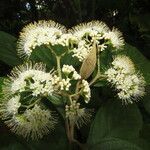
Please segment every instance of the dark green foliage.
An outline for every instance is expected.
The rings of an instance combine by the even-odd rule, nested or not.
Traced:
[[[50,51],[50,49],[44,46],[39,46],[41,47],[36,47],[35,51],[34,49],[33,52],[30,57],[30,61],[31,60],[35,62],[44,62],[47,66],[48,70],[54,69],[56,66],[56,60],[53,53]]]
[[[55,131],[52,131],[51,135],[45,136],[42,140],[36,141],[31,141],[30,139],[27,141],[25,141],[25,140],[15,136],[9,133],[1,133],[0,136],[0,146],[2,150],[43,150],[41,149],[47,150],[51,149],[55,150],[59,150],[61,149],[66,150],[68,149],[67,140],[64,129],[62,127],[58,126],[57,126]]]
[[[96,115],[94,122],[92,123],[90,132],[88,140],[89,147],[93,150],[103,149],[110,150],[120,150],[124,149],[139,150],[144,150],[142,149],[149,150],[148,141],[147,142],[143,140],[140,134],[142,129],[143,121],[142,122],[142,117],[138,108],[136,105],[123,106],[120,101],[114,100],[110,100],[110,101],[104,104],[99,110]],[[148,127],[147,128],[149,131]]]
[[[146,96],[142,98],[140,103],[131,105],[123,106],[118,99],[105,101],[110,95],[108,88],[101,89],[102,86],[108,86],[105,80],[96,83],[92,91],[94,95],[88,107],[95,108],[95,116],[93,116],[94,120],[91,125],[90,131],[88,137],[88,131],[80,133],[78,136],[79,141],[87,139],[89,150],[150,150],[150,93],[149,95],[150,87],[150,63],[148,59],[150,57],[149,53],[150,49],[150,12],[149,14],[150,6],[150,2],[147,0],[139,1],[141,0],[122,0],[118,1],[114,0],[43,0],[38,0],[37,5],[35,0],[0,0],[0,31],[1,29],[0,36],[0,76],[3,76],[7,74],[9,68],[22,63],[22,60],[17,56],[16,47],[16,41],[20,30],[25,25],[30,22],[42,19],[52,19],[67,26],[68,28],[81,22],[93,20],[101,20],[106,22],[111,27],[115,26],[119,28],[123,34],[127,43],[125,46],[125,50],[120,52],[120,54],[127,54],[135,62],[136,66],[144,76],[147,84]],[[1,121],[0,126],[0,150],[48,150],[50,149],[55,150],[69,150],[65,130],[61,127],[64,126],[64,122],[60,119],[58,125],[53,133],[38,141],[26,141],[8,132],[8,131]],[[31,59],[38,62],[43,60],[47,65],[49,70],[55,67],[56,61],[52,56],[53,54],[47,49],[43,47],[41,52],[41,47],[35,51],[31,57]],[[104,65],[100,67],[102,72],[109,66],[109,62],[112,58],[111,55],[108,59],[105,55],[109,54],[109,50],[102,54],[101,58]],[[59,105],[64,105],[60,103],[56,97],[54,98],[49,98],[50,102],[57,106],[57,110],[60,114],[64,114],[64,113]],[[67,64],[77,62],[73,59],[67,57]],[[0,93],[3,79],[0,77]],[[26,4],[29,4],[30,9],[27,9]],[[61,61],[66,63],[66,57]],[[40,9],[38,9],[38,5],[42,5]],[[115,57],[115,52],[113,54]]]
[[[21,59],[17,56],[16,47],[16,43],[17,39],[11,35],[6,33],[2,31],[0,31],[0,48],[1,46],[0,53],[0,60],[11,66],[13,66],[17,65],[21,63]]]

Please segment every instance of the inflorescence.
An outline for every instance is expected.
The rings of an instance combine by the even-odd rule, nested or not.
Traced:
[[[113,49],[117,49],[121,48],[124,44],[124,40],[122,36],[122,33],[117,29],[113,28],[112,31],[109,28],[105,23],[98,21],[94,21],[87,23],[83,23],[74,27],[67,32],[65,27],[64,26],[54,22],[55,21],[40,21],[37,23],[32,23],[23,28],[22,33],[21,31],[18,43],[18,54],[23,57],[30,57],[30,54],[31,56],[33,50],[38,46],[44,45],[47,46],[62,45],[60,46],[68,47],[69,50],[73,52],[73,53],[72,57],[76,57],[80,60],[79,61],[83,62],[90,52],[91,49],[94,41],[97,43],[100,52],[101,51],[105,50],[108,46],[112,46]]]
[[[132,102],[138,100],[138,97],[140,97],[144,95],[145,91],[145,81],[143,77],[140,73],[137,73],[133,63],[128,56],[120,55],[116,57],[112,63],[112,67],[108,69],[105,73],[107,76],[107,80],[115,87],[118,92],[118,97],[123,100],[123,102],[127,104],[128,103],[134,103]]]
[[[4,80],[4,84],[2,89],[3,93],[3,100],[1,100],[0,108],[0,113],[1,117],[9,128],[18,135],[22,135],[26,138],[38,139],[49,133],[50,131],[54,129],[55,125],[58,121],[54,116],[51,110],[44,105],[43,100],[48,99],[56,95],[61,96],[60,101],[62,101],[64,96],[67,100],[63,102],[65,105],[65,117],[70,123],[74,124],[78,127],[80,127],[84,124],[88,123],[91,117],[91,110],[84,107],[80,100],[83,100],[83,103],[89,103],[91,96],[91,89],[88,81],[81,77],[79,67],[62,63],[60,58],[65,55],[61,55],[57,56],[55,52],[55,46],[61,46],[67,51],[63,54],[71,54],[71,58],[76,57],[80,65],[88,57],[95,42],[96,46],[96,55],[101,53],[109,48],[113,50],[117,50],[122,48],[124,44],[124,40],[122,34],[119,30],[114,28],[111,31],[105,23],[98,21],[94,21],[87,23],[83,23],[74,27],[67,31],[65,27],[53,21],[40,21],[38,22],[31,23],[24,28],[20,34],[18,42],[18,53],[20,57],[24,57],[30,59],[31,54],[37,47],[44,46],[52,51],[56,60],[56,65],[50,72],[43,63],[35,63],[28,61],[24,64],[14,68],[9,76]],[[145,93],[145,82],[144,77],[140,73],[136,71],[134,64],[129,57],[123,55],[119,55],[114,58],[110,68],[101,76],[107,77],[107,81],[111,83],[116,88],[118,97],[126,104],[134,102]],[[99,57],[96,64],[100,67]],[[100,73],[100,69],[96,72]],[[98,73],[95,77],[99,77]]]

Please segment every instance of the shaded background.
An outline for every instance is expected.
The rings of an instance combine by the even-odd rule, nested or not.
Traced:
[[[150,4],[149,0],[0,0],[0,30],[11,34],[18,37],[19,33],[23,26],[31,22],[43,19],[47,20],[51,19],[64,25],[69,28],[81,22],[85,22],[93,20],[100,20],[105,22],[110,27],[116,26],[123,34],[126,42],[138,48],[144,56],[150,59],[150,11],[149,13],[150,8]],[[6,75],[11,69],[11,67],[0,61],[0,76]],[[0,132],[6,132],[7,129],[1,125]],[[145,118],[149,118],[149,115],[143,112]]]
[[[149,0],[0,0],[0,30],[9,33],[13,35],[18,36],[19,32],[24,26],[30,22],[36,21],[42,19],[47,19],[45,20],[51,19],[58,22],[63,24],[68,27],[68,28],[77,24],[83,22],[94,20],[100,20],[106,22],[109,27],[115,26],[119,28],[123,34],[126,42],[136,47],[148,58],[150,58],[150,26],[150,4]],[[5,75],[9,69],[9,67],[0,61],[0,76]]]

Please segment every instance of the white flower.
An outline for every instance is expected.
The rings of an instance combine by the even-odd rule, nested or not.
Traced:
[[[71,81],[74,80],[80,80],[81,78],[81,77],[76,71],[72,65],[66,65],[64,64],[61,70],[63,74],[62,73],[62,77],[59,77],[59,76],[55,74],[56,75],[53,75],[52,81],[52,85],[53,85],[55,90],[57,91],[58,90],[62,90],[69,91],[69,90],[71,86]]]
[[[81,79],[81,77],[75,70],[72,65],[63,65],[62,70],[63,73],[67,75],[70,75],[68,74],[73,73],[72,76],[71,80],[72,79],[77,80]]]
[[[136,98],[143,96],[145,93],[145,82],[143,77],[142,76],[142,75],[136,73],[133,62],[126,56],[117,56],[112,63],[112,67],[108,69],[105,73],[107,76],[107,80],[113,84],[117,90],[118,92],[118,97],[123,100],[123,102],[127,104],[128,103],[132,103],[138,99]]]
[[[87,124],[90,120],[92,116],[93,110],[92,109],[80,108],[79,110],[78,108],[77,115],[76,124],[78,128],[82,127],[82,126]]]
[[[14,94],[16,91],[21,91],[19,92],[25,91],[26,83],[24,80],[16,79],[14,83],[12,85],[11,90]]]
[[[126,104],[127,103],[129,102],[131,103],[139,97],[140,97],[144,96],[145,92],[145,83],[144,79],[141,75],[133,74],[134,75],[129,75],[125,77],[122,84],[118,84],[117,87],[118,90],[122,90],[118,93],[119,98],[124,100]]]
[[[81,39],[84,35],[85,37],[85,34],[88,34],[93,37],[98,35],[99,36],[98,34],[108,32],[109,30],[108,26],[103,22],[97,21],[93,21],[86,23],[82,23],[74,27],[70,30],[68,31],[70,32]]]
[[[86,59],[89,53],[90,53],[91,48],[92,47],[87,44],[86,43],[86,42],[82,40],[82,42],[81,40],[78,44],[78,48],[74,48],[73,50],[73,54],[72,57],[77,57],[79,60],[81,62]]]
[[[118,68],[118,70],[122,70],[123,73],[131,73],[135,72],[135,69],[134,64],[130,58],[124,55],[119,55],[116,57],[115,58],[112,63],[113,67],[117,70]]]
[[[97,21],[93,21],[88,23],[83,23],[74,27],[70,30],[69,30],[72,34],[76,36],[78,40],[78,43],[76,48],[74,48],[73,53],[75,53],[71,56],[76,57],[82,62],[85,58],[86,58],[91,50],[94,41],[95,41],[102,52],[106,47],[108,47],[103,45],[105,41],[101,43],[101,39],[103,41],[104,39],[103,34],[109,31],[109,29],[105,23]]]
[[[7,110],[9,113],[14,115],[18,113],[18,109],[21,105],[20,101],[19,103],[20,99],[20,96],[14,96],[16,97],[12,97],[8,102],[6,106]]]
[[[106,44],[102,44],[97,46],[100,48],[100,51],[104,51],[107,47],[107,45]]]
[[[60,81],[61,80],[60,77],[59,77],[56,75],[54,75],[52,79],[52,85],[56,85],[54,86],[58,85],[58,84]]]
[[[12,70],[11,74],[12,75],[8,77],[10,78],[5,80],[5,85],[3,88],[3,92],[4,92],[6,96],[12,94],[19,93],[27,91],[33,92],[32,93],[33,96],[44,95],[52,95],[53,91],[54,91],[52,83],[52,77],[51,73],[46,73],[45,71],[46,69],[44,65],[40,63],[37,63],[34,65],[30,62],[23,65],[17,67]]]
[[[58,85],[60,86],[60,90],[64,90],[69,91],[70,85],[71,87],[70,79],[68,78],[66,79],[62,79],[59,83]]]
[[[50,131],[54,129],[54,125],[56,124],[56,120],[53,117],[51,111],[43,109],[41,109],[41,107],[37,105],[36,105],[31,109],[26,110],[23,114],[19,115],[16,115],[9,119],[5,121],[5,122],[10,129],[11,127],[11,131],[17,134],[18,135],[20,135],[27,139],[31,137],[33,141],[41,138],[45,135],[49,133]]]
[[[66,74],[70,74],[70,73],[75,71],[75,70],[72,65],[63,65],[62,70],[62,72]]]
[[[69,119],[70,122],[74,122],[79,129],[82,125],[89,123],[88,122],[90,121],[92,114],[92,110],[83,108],[80,108],[80,103],[75,102],[77,101],[72,101],[72,104],[70,106],[66,105],[66,110],[65,108],[66,114],[66,118]]]
[[[55,39],[57,40],[53,43],[52,44],[52,45],[56,44],[54,45],[59,44],[60,45],[69,47],[69,45],[73,43],[77,43],[78,39],[73,35],[70,33],[66,33],[68,34],[62,34],[59,39]]]
[[[80,80],[81,78],[81,76],[75,71],[74,70],[72,77],[74,80]]]
[[[38,102],[42,99],[38,96],[48,96],[53,94],[54,88],[52,84],[52,76],[51,72],[46,74],[45,70],[46,70],[45,66],[41,63],[37,63],[33,65],[31,62],[29,62],[25,64],[14,68],[11,74],[8,79],[5,80],[3,88],[3,97],[5,97],[4,101],[1,105],[0,113],[2,118],[8,127],[10,127],[13,132],[19,135],[21,135],[27,138],[31,137],[32,139],[36,139],[41,138],[50,132],[48,131],[54,128],[55,120],[52,116],[50,111],[49,110],[41,109],[44,107],[39,105],[43,104]]]
[[[88,103],[91,97],[91,92],[88,82],[86,80],[82,80],[82,89],[83,95],[85,98],[85,102]]]
[[[16,95],[18,96],[15,96],[7,100],[6,98],[3,103],[1,105],[1,110],[0,111],[2,115],[1,117],[4,119],[7,119],[11,116],[18,114],[18,110],[21,105],[20,100],[20,96]]]
[[[57,92],[57,90],[62,90],[69,91],[69,89],[71,85],[70,80],[71,82],[71,79],[67,77],[66,79],[62,79],[56,75],[54,75],[52,80],[52,84]]]
[[[38,22],[30,23],[30,24],[23,28],[22,32],[20,34],[18,44],[18,53],[21,57],[26,56],[24,57],[29,57],[36,46],[47,45],[49,44],[54,45],[58,43],[57,41],[66,30],[65,27],[59,24],[54,22],[55,21],[40,21]],[[62,44],[62,39],[61,42]]]
[[[124,45],[124,41],[122,33],[117,29],[113,28],[113,30],[108,32],[104,33],[104,35],[103,35],[105,39],[109,39],[111,42],[113,46],[113,47],[118,49],[122,47]]]

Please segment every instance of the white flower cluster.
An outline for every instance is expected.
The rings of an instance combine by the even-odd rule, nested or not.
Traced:
[[[78,47],[73,49],[73,53],[72,57],[77,57],[79,60],[81,62],[87,58],[88,54],[89,54],[91,49],[91,44],[90,46],[86,44],[87,43],[83,40],[78,43]]]
[[[69,91],[69,89],[71,85],[70,81],[73,80],[80,80],[81,78],[81,77],[76,71],[73,67],[72,65],[63,65],[62,70],[62,74],[63,72],[65,76],[66,77],[62,79],[56,75],[54,75],[52,81],[52,85],[56,87],[55,88],[58,90],[61,89],[59,90],[64,90]]]
[[[7,108],[7,112],[10,114],[14,115],[18,113],[18,110],[21,105],[20,101],[19,103],[20,99],[20,96],[14,96],[16,97],[12,97],[8,102],[6,108]]]
[[[63,65],[62,70],[63,73],[67,75],[71,74],[69,73],[74,73],[72,75],[72,79],[77,80],[81,79],[81,77],[75,70],[72,65]]]
[[[103,38],[104,36],[104,39],[110,40],[113,47],[117,49],[118,49],[124,45],[124,40],[121,32],[117,29],[113,28],[112,31],[111,31],[104,33]]]
[[[145,92],[145,87],[144,89],[145,84],[145,81],[142,75],[136,73],[134,65],[132,61],[126,56],[117,56],[112,63],[112,67],[105,72],[105,73],[107,76],[107,80],[113,84],[116,88],[118,91],[118,97],[124,101],[122,102],[129,103],[133,103],[134,100],[137,100],[138,97],[143,96]]]
[[[45,135],[49,133],[49,131],[53,130],[55,125],[56,121],[52,116],[52,115],[51,111],[43,109],[41,109],[41,107],[37,105],[36,105],[31,109],[29,109],[25,111],[22,115],[15,115],[11,118],[5,121],[5,122],[9,128],[10,127],[12,132],[16,133],[17,135],[21,135],[26,138],[28,139],[30,137],[33,139],[31,140],[36,140],[41,138]]]
[[[69,74],[72,72],[76,71],[75,70],[72,65],[63,65],[62,70],[62,72],[68,75]]]
[[[26,64],[26,65],[15,68],[14,69],[12,72],[12,76],[10,77],[11,78],[5,81],[8,82],[5,87],[9,84],[10,90],[9,92],[15,93],[27,91],[31,91],[33,96],[46,95],[52,95],[52,94],[54,90],[52,84],[52,75],[50,73],[46,73],[45,70],[44,66],[41,65],[43,64],[36,64],[33,67],[30,63]],[[35,68],[36,65],[37,67]]]
[[[80,103],[75,102],[77,101],[72,101],[72,104],[70,105],[66,105],[65,112],[66,110],[66,118],[69,119],[70,122],[74,122],[77,126],[79,129],[83,124],[87,124],[90,120],[91,116],[92,116],[91,111],[88,110],[84,108],[80,108]]]
[[[52,45],[60,45],[68,47],[71,47],[69,46],[73,43],[77,43],[77,38],[70,33],[65,33],[67,34],[62,34],[60,38],[57,39],[55,43],[52,43]]]
[[[34,107],[30,109],[26,109],[25,112],[20,114],[18,110],[22,107],[20,100],[20,96],[15,96],[8,100],[7,100],[2,104],[0,113],[2,118],[8,127],[10,127],[12,131],[18,135],[22,135],[23,137],[27,138],[31,137],[34,140],[41,138],[45,135],[49,133],[49,131],[54,129],[54,125],[56,124],[56,120],[53,117],[51,111],[43,109],[39,106],[35,104],[35,106]]]
[[[16,96],[15,96],[11,98],[2,104],[1,103],[1,108],[0,112],[1,112],[3,120],[4,119],[8,119],[8,118],[17,114],[18,114],[18,110],[21,105],[20,100],[20,96],[18,95]]]
[[[55,88],[56,91],[56,89],[58,90],[62,90],[69,91],[70,88],[72,84],[71,83],[72,80],[76,80],[80,81],[81,80],[79,87],[79,93],[83,96],[86,103],[88,103],[91,97],[91,91],[89,85],[87,81],[83,79],[82,81],[81,78],[81,77],[73,67],[72,65],[63,65],[62,69],[62,73],[66,76],[65,77],[61,79],[61,78],[56,75],[53,76],[52,84]]]
[[[69,91],[70,85],[71,87],[70,78],[62,79],[58,76],[56,74],[55,76],[54,74],[52,81],[52,85],[54,86],[55,90],[62,90]]]
[[[91,97],[91,92],[88,82],[86,80],[82,80],[82,93],[85,98],[85,102],[88,103]]]
[[[48,111],[50,110],[44,108],[44,107],[39,100],[41,100],[40,95],[44,96],[48,96],[53,94],[54,89],[52,83],[52,76],[50,73],[46,73],[45,70],[46,70],[45,65],[44,65],[40,63],[33,64],[30,62],[20,66],[19,67],[15,67],[11,73],[11,77],[10,75],[8,80],[7,78],[4,83],[3,91],[4,97],[5,98],[1,105],[0,113],[2,118],[8,127],[10,127],[13,132],[19,135],[21,135],[27,138],[31,137],[33,139],[37,139],[41,138],[48,133],[52,129],[53,129],[56,122],[52,115],[51,111]],[[28,93],[24,93],[24,97],[21,92],[30,92]],[[31,97],[27,100],[26,97]],[[32,95],[29,94],[32,93]]]
[[[77,37],[78,41],[78,43],[77,48],[74,48],[73,53],[73,57],[77,57],[81,62],[87,57],[93,45],[94,40],[95,41],[100,51],[102,51],[106,49],[109,43],[110,45],[110,42],[112,46],[117,49],[123,46],[124,45],[124,41],[121,32],[114,28],[113,29],[111,32],[110,30],[106,24],[102,22],[97,21],[93,22],[93,21],[86,24],[84,23],[76,26],[71,29],[70,31],[73,35]]]
[[[65,46],[69,46],[70,41],[76,41],[76,38],[72,36],[74,35],[68,34],[66,32],[66,28],[63,26],[59,24],[54,22],[55,21],[41,21],[37,22],[31,23],[30,24],[23,28],[22,33],[21,31],[18,43],[18,53],[21,57],[26,56],[28,56],[29,57],[34,49],[37,47],[35,46],[48,45],[52,45],[52,46],[60,44],[60,45]]]
[[[18,43],[18,53],[21,57],[24,56],[30,56],[32,52],[36,47],[37,46],[46,45],[50,46],[61,45],[68,48],[65,49],[71,49],[73,52],[73,57],[77,57],[81,62],[86,58],[91,50],[94,41],[97,45],[100,51],[102,51],[106,49],[109,44],[111,44],[114,48],[118,49],[124,45],[124,40],[122,36],[121,32],[114,28],[113,27],[112,32],[105,23],[97,21],[93,21],[88,23],[84,23],[76,26],[67,32],[65,27],[53,21],[38,21],[40,22],[31,23],[24,28],[20,34],[19,40]]]
[[[59,81],[58,85],[60,86],[60,90],[64,90],[69,91],[70,85],[71,87],[70,79],[68,77],[67,79],[63,79]]]

